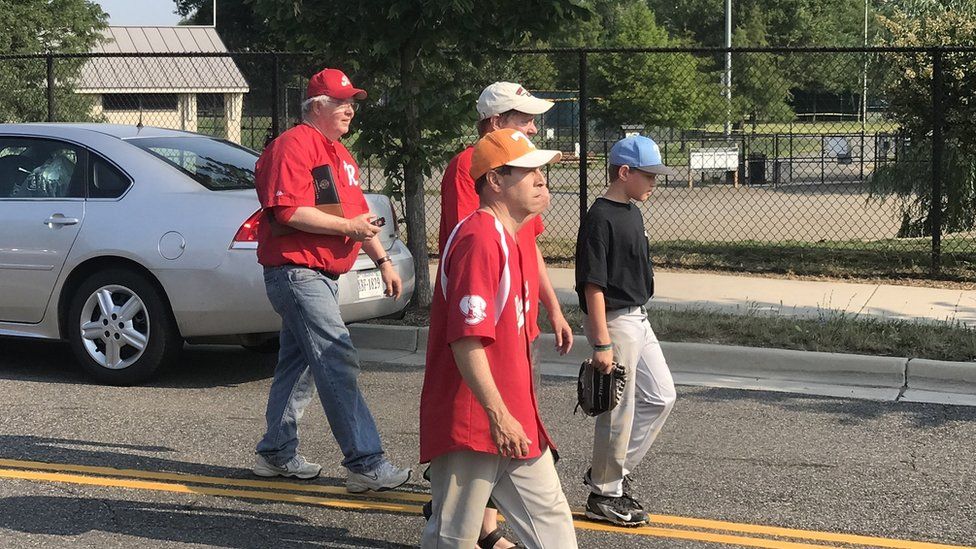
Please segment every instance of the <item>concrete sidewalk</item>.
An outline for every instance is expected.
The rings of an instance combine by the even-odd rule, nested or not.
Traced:
[[[931,322],[950,321],[976,327],[976,290],[929,288],[883,284],[864,284],[833,281],[809,281],[726,274],[697,273],[682,271],[655,270],[655,296],[649,303],[649,307],[684,309],[693,308],[735,313],[754,312],[785,316],[818,317],[822,315],[839,314]],[[574,270],[567,268],[548,268],[550,278],[562,304],[575,306],[578,302],[574,287]],[[437,266],[432,269],[432,278]]]

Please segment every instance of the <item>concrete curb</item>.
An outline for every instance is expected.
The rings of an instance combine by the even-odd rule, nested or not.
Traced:
[[[890,401],[927,402],[976,406],[976,363],[942,361],[760,348],[711,344],[662,342],[662,347],[677,384],[777,391]],[[370,324],[349,325],[350,332],[363,360],[398,363],[411,366],[423,366],[428,330],[424,327],[389,326]],[[536,344],[536,359],[543,375],[576,377],[581,361],[589,357],[591,352],[582,336],[578,336],[572,351],[566,357],[555,353],[555,337],[551,334],[542,334]]]
[[[913,359],[908,362],[907,369],[907,374],[910,380],[906,390],[902,396],[903,400],[911,402],[922,402],[943,403],[976,406],[976,363],[937,361],[922,359]]]

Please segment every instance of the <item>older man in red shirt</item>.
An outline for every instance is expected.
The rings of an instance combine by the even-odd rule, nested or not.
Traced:
[[[258,228],[258,260],[264,267],[264,279],[270,303],[282,318],[279,356],[267,404],[267,430],[258,445],[253,473],[263,477],[280,476],[307,479],[318,476],[322,466],[307,461],[298,452],[298,421],[317,390],[332,432],[344,456],[342,464],[348,471],[346,487],[352,493],[396,488],[409,480],[411,470],[395,466],[386,459],[374,420],[358,386],[359,359],[339,312],[337,277],[350,270],[362,248],[380,271],[388,296],[398,297],[402,283],[380,241],[359,182],[359,167],[339,139],[348,132],[358,101],[366,97],[366,92],[353,86],[348,77],[338,69],[326,69],[311,77],[302,107],[303,123],[281,134],[264,151],[256,164],[256,190],[264,212]]]
[[[420,462],[430,462],[432,513],[422,538],[422,548],[471,548],[478,539],[485,507],[490,496],[527,548],[577,548],[571,513],[554,467],[553,444],[539,417],[530,357],[530,335],[527,324],[527,304],[538,281],[525,277],[522,266],[536,256],[535,246],[523,246],[516,236],[521,228],[548,205],[549,196],[541,166],[560,159],[560,152],[537,150],[522,132],[505,128],[488,134],[473,147],[471,174],[481,207],[460,221],[445,243],[435,286],[420,417]]]

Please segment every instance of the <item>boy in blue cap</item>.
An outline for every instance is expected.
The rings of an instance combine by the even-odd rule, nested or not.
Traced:
[[[637,135],[618,141],[609,152],[609,186],[605,194],[596,200],[587,213],[580,227],[576,250],[576,288],[584,319],[584,332],[593,349],[592,360],[595,367],[609,374],[615,362],[622,364],[627,372],[624,394],[616,408],[597,417],[591,467],[583,478],[590,491],[585,512],[588,518],[625,526],[637,526],[648,523],[648,515],[627,490],[624,481],[642,460],[659,433],[674,404],[676,397],[673,380],[657,339],[648,322],[644,306],[653,294],[653,277],[648,240],[641,213],[634,201],[643,202],[651,196],[658,175],[674,175],[674,171],[663,164],[659,148],[653,140]]]

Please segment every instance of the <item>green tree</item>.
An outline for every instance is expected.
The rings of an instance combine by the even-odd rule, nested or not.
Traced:
[[[933,60],[929,52],[917,53],[896,53],[889,60],[889,69],[896,72],[887,82],[884,92],[889,105],[889,115],[910,139],[910,148],[904,151],[895,163],[879,167],[872,178],[871,190],[877,196],[898,196],[901,201],[902,225],[898,236],[932,235],[931,206],[931,133],[934,126],[932,99]],[[976,135],[972,130],[972,123],[976,118],[976,54],[944,52],[943,56],[944,106],[945,120],[944,197],[942,205],[942,229],[946,232],[970,231],[976,228]],[[895,6],[882,20],[885,31],[883,43],[890,46],[917,47],[940,45],[976,45],[976,11],[970,3],[955,9],[952,2],[906,2],[912,13]]]
[[[581,0],[501,0],[484,5],[466,0],[362,0],[358,2],[327,0],[253,0],[255,15],[266,23],[270,31],[284,38],[290,48],[320,52],[325,63],[344,68],[370,92],[372,100],[363,108],[357,149],[362,158],[377,157],[383,165],[391,192],[403,192],[406,206],[407,242],[415,261],[416,288],[415,301],[422,306],[430,303],[424,179],[453,152],[454,138],[475,122],[472,106],[481,88],[474,83],[485,80],[479,73],[486,59],[498,58],[502,49],[517,47],[533,40],[546,40],[566,22],[589,15]]]
[[[217,13],[216,29],[221,38],[230,51],[274,51],[283,49],[287,43],[283,36],[269,31],[267,24],[263,19],[256,17],[251,0],[216,0]],[[176,0],[176,13],[183,17],[181,25],[211,25],[214,21],[214,0]]]
[[[624,124],[639,124],[678,127],[687,127],[700,121],[704,112],[715,102],[720,90],[716,79],[714,86],[706,86],[705,76],[701,71],[702,59],[689,54],[676,53],[658,54],[592,54],[591,83],[596,100],[593,107],[594,113],[606,128],[614,128]],[[678,45],[656,21],[654,15],[643,0],[622,2],[604,21],[607,32],[604,44],[611,47],[665,47]]]
[[[59,53],[84,53],[90,51],[102,38],[100,31],[105,28],[107,17],[96,3],[84,0],[0,0],[0,52],[14,54]],[[0,121],[15,122],[47,120],[47,72],[45,59],[0,59]],[[90,118],[92,105],[90,100],[73,92],[72,86],[85,60],[81,59],[57,59],[54,66],[56,79],[55,94],[56,118],[63,120],[86,120]]]
[[[733,56],[733,111],[736,118],[758,115],[770,120],[781,120],[792,115],[790,90],[799,89],[824,94],[860,93],[859,78],[851,76],[859,74],[863,57],[857,54],[788,54],[742,53]],[[733,5],[733,47],[860,46],[863,41],[863,3],[846,0],[734,0]],[[647,0],[659,19],[672,35],[685,38],[701,46],[724,46],[725,34],[724,2],[720,0]],[[724,60],[717,56],[712,67],[716,71],[723,70]]]
[[[732,116],[733,120],[772,121],[787,121],[793,118],[794,114],[789,104],[790,96],[790,89],[794,84],[785,67],[787,63],[783,56],[770,53],[735,54],[733,62],[734,69],[732,81]],[[745,18],[745,23],[734,31],[733,43],[761,47],[768,46],[767,21],[761,12]]]

